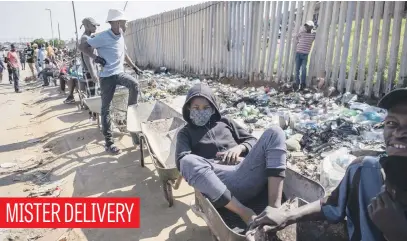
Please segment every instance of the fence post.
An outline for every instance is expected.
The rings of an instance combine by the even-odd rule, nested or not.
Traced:
[[[266,5],[266,6],[264,14],[262,29],[262,36],[261,41],[262,39],[261,55],[260,66],[259,68],[262,75],[262,80],[266,79],[265,78],[265,62],[267,50],[267,39],[268,27],[270,16],[270,6],[271,2],[267,0]]]
[[[303,6],[303,2],[299,0],[298,5],[296,11],[295,23],[294,34],[295,36],[291,39],[292,43],[292,49],[289,64],[287,76],[288,76],[288,81],[290,81],[293,76],[293,71],[295,68],[295,63],[296,49],[297,45],[296,36],[297,36],[299,31],[302,24],[302,22],[300,21],[302,18],[303,11],[302,10]]]
[[[407,66],[407,21],[406,21],[404,34],[403,39],[403,46],[401,54],[400,70],[399,74],[398,87],[402,88],[406,87],[407,77],[407,68],[404,68],[404,66]]]
[[[372,36],[370,47],[369,65],[367,81],[367,84],[365,88],[365,96],[370,97],[371,97],[373,86],[373,82],[376,63],[378,39],[380,27],[380,22],[382,14],[384,2],[378,1],[375,2],[374,12],[374,16],[371,36]]]
[[[329,34],[329,38],[327,50],[328,51],[327,56],[327,60],[325,68],[326,76],[325,83],[330,86],[331,81],[331,77],[333,61],[333,56],[335,45],[335,40],[336,30],[338,22],[340,4],[339,0],[334,2],[333,16],[331,20],[331,24]]]
[[[274,70],[276,50],[278,48],[276,48],[278,41],[279,34],[279,30],[281,19],[281,15],[282,11],[283,3],[282,1],[279,1],[277,7],[277,11],[276,13],[277,15],[275,19],[273,33],[272,45],[271,50],[269,67],[270,71],[269,70],[270,76],[272,81],[275,81]]]
[[[280,82],[283,80],[281,78],[282,74],[283,68],[282,64],[284,63],[284,54],[285,40],[287,27],[289,4],[291,2],[285,1],[284,4],[283,13],[283,17],[281,25],[281,32],[280,41],[278,61],[277,70],[277,81]]]
[[[365,80],[366,64],[367,56],[366,58],[367,53],[368,43],[369,39],[370,21],[372,15],[374,4],[374,2],[364,2],[365,6],[363,25],[363,31],[362,44],[360,52],[360,60],[358,72],[358,79],[356,88],[356,92],[357,94],[361,94],[361,92],[364,88],[365,84]]]
[[[390,55],[388,71],[387,86],[386,93],[390,92],[393,88],[396,75],[397,68],[398,56],[400,41],[401,30],[402,18],[404,10],[404,6],[405,2],[396,2],[395,4],[394,15],[391,44],[390,51]],[[400,69],[407,67],[405,66],[400,66]],[[405,31],[407,31],[406,28]]]
[[[376,82],[374,86],[375,93],[374,93],[376,97],[379,97],[381,92],[382,92],[384,85],[384,71],[387,57],[388,45],[389,37],[390,25],[391,17],[392,13],[391,8],[393,2],[385,2],[384,5],[384,11],[383,16],[382,29],[380,45],[378,65],[376,80]]]
[[[285,55],[283,70],[284,70],[282,77],[285,80],[283,81],[287,81],[289,75],[288,72],[289,66],[288,68],[290,58],[292,39],[294,19],[295,6],[296,8],[295,2],[290,2],[290,11],[288,23],[288,36],[286,40],[287,44]]]
[[[343,30],[347,6],[347,2],[346,1],[342,1],[340,7],[339,25],[338,29],[338,33],[335,45],[335,57],[333,67],[332,77],[331,86],[336,86],[338,79],[339,67],[341,59],[340,60],[341,55],[341,51],[343,40]]]
[[[354,33],[354,37],[352,53],[352,60],[348,77],[347,87],[347,91],[352,93],[354,88],[355,77],[356,73],[358,59],[360,38],[361,34],[362,11],[362,2],[358,1],[357,3],[356,10],[356,21],[354,29],[355,29]]]
[[[350,41],[352,24],[352,15],[354,11],[354,3],[356,2],[350,1],[352,2],[348,2],[348,6],[346,20],[346,27],[343,46],[340,70],[338,87],[339,91],[343,91],[345,84],[346,73],[347,61],[349,50]]]

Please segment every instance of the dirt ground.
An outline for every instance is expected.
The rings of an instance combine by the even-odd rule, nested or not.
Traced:
[[[59,93],[58,87],[41,87],[41,82],[22,84],[23,93],[17,94],[9,83],[5,72],[0,88],[0,111],[1,115],[0,138],[0,195],[4,197],[18,197],[35,196],[41,191],[53,190],[57,187],[61,188],[60,197],[77,196],[81,197],[96,196],[136,196],[141,198],[141,229],[0,229],[0,240],[24,240],[56,241],[65,240],[69,241],[84,240],[94,241],[129,240],[195,240],[210,240],[210,233],[204,221],[196,216],[188,206],[194,197],[192,188],[183,182],[179,190],[174,191],[175,201],[173,207],[169,208],[162,191],[160,182],[149,156],[146,160],[146,168],[141,168],[139,160],[140,152],[127,135],[116,136],[116,143],[124,151],[118,156],[105,155],[103,147],[103,137],[96,125],[89,122],[87,111],[81,110],[74,104],[68,105],[63,103],[65,96]],[[28,69],[22,72],[22,79],[28,75]]]

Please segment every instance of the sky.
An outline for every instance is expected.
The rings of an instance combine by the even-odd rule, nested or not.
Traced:
[[[58,22],[59,24],[61,39],[68,40],[75,38],[75,29],[72,5],[72,1],[0,1],[0,9],[1,15],[0,28],[2,32],[0,36],[0,42],[14,42],[26,39],[32,40],[38,38],[50,39],[52,35],[49,11],[44,10],[47,8],[51,9],[52,14],[54,38],[58,38]],[[123,9],[125,5],[126,1],[74,1],[75,5],[77,24],[79,35],[83,33],[83,28],[79,29],[82,19],[86,17],[92,17],[101,24],[98,30],[104,30],[109,27],[106,21],[108,10],[112,8]],[[147,17],[159,13],[203,2],[204,1],[128,1],[126,9],[126,13],[130,20]]]

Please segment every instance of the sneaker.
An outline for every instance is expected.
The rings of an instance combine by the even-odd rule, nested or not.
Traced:
[[[305,89],[306,85],[307,84],[302,84],[304,83],[300,84],[300,86],[299,90],[301,91]]]
[[[63,102],[66,104],[70,104],[75,103],[75,99],[71,98],[67,99]]]
[[[116,155],[119,154],[121,150],[113,144],[109,146],[105,146],[105,151],[112,154]]]

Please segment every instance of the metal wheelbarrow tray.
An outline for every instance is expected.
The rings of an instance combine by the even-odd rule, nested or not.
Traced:
[[[118,127],[120,131],[123,131],[126,124],[126,114],[128,102],[128,92],[127,88],[119,86],[121,87],[117,87],[113,98],[111,104],[111,112],[113,123]],[[101,109],[102,103],[101,96],[95,96],[93,97],[85,98],[83,101],[92,113],[96,113],[97,117],[97,123],[100,130],[100,119]]]
[[[169,204],[170,208],[173,204],[174,198],[173,199],[172,189],[178,189],[181,182],[182,178],[175,164],[175,141],[178,130],[182,128],[186,123],[182,118],[181,114],[166,104],[160,101],[155,101],[148,103],[142,103],[137,105],[129,106],[127,121],[127,128],[131,135],[135,145],[140,144],[140,151],[141,155],[140,160],[141,164],[144,168],[144,145],[145,143],[163,186],[164,195]]]
[[[204,219],[212,233],[213,240],[220,241],[245,241],[244,230],[246,226],[239,216],[231,212],[225,208],[216,209],[208,199],[202,195],[199,191],[195,190],[195,202],[191,204],[191,208],[196,215]],[[291,225],[282,230],[280,235],[286,238],[278,238],[277,235],[264,240],[277,241],[277,240],[290,241],[345,241],[347,238],[344,223],[334,224],[328,224],[325,222],[307,222]],[[320,199],[325,195],[325,190],[320,184],[288,168],[286,172],[286,177],[284,181],[283,196],[283,200],[296,200],[294,205],[301,206]],[[256,198],[244,204],[253,209],[258,214],[264,210],[267,205],[267,185],[264,189]]]

